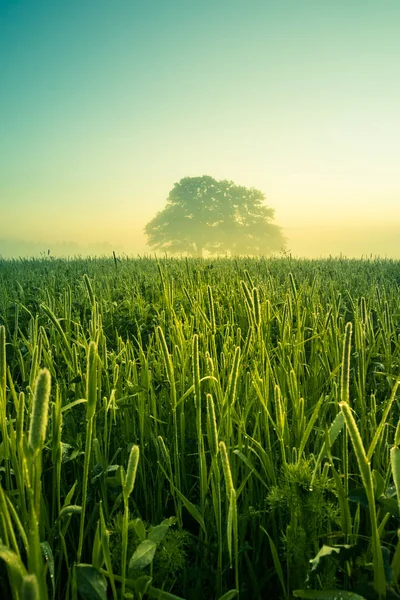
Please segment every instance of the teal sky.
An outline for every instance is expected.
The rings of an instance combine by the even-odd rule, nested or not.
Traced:
[[[14,249],[29,242],[48,248],[67,241],[86,248],[95,243],[129,253],[146,252],[143,227],[163,206],[173,184],[184,176],[209,175],[262,189],[288,239],[288,246],[294,254],[312,256],[344,253],[352,257],[370,253],[400,257],[400,77],[400,2],[396,0],[369,1],[279,0],[148,1],[96,0],[0,0],[0,239]]]

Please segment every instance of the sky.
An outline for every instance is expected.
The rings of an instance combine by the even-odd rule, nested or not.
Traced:
[[[400,57],[400,1],[394,0],[181,0],[0,0],[0,256],[45,251],[150,253],[142,228],[163,208],[172,186],[183,177],[207,175],[262,190],[287,238],[287,247],[294,255],[314,257],[343,254],[350,256],[380,255],[400,258],[400,84],[398,69]]]

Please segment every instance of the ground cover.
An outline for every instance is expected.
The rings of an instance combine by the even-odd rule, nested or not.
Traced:
[[[0,260],[0,591],[3,598],[211,598],[323,598],[397,598],[400,565],[398,489],[400,485],[398,378],[400,373],[400,262],[375,259],[354,260],[232,259],[142,259]]]

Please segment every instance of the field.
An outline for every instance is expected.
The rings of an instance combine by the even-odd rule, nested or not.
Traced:
[[[399,516],[400,442],[398,378],[400,374],[400,261],[372,259],[293,260],[289,257],[277,259],[157,260],[146,258],[0,261],[0,597],[17,599],[57,599],[184,598],[188,600],[291,598],[398,598],[400,571]]]

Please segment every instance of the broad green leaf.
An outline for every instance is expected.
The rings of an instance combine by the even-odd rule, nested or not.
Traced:
[[[315,577],[320,571],[326,563],[331,561],[332,559],[338,563],[343,563],[351,558],[359,555],[361,550],[359,546],[355,545],[341,545],[331,546],[323,545],[320,550],[314,558],[310,560],[311,568],[306,580],[306,585],[312,585]]]
[[[107,582],[105,576],[91,565],[80,564],[76,566],[76,576],[78,591],[83,600],[107,600]]]
[[[156,542],[147,539],[140,544],[133,554],[129,563],[129,570],[141,570],[148,566],[152,561],[154,557],[157,546]]]
[[[161,523],[161,525],[171,526],[177,522],[177,518],[175,517],[170,517],[166,519],[164,519]]]
[[[158,544],[158,543],[162,541],[168,531],[169,527],[170,526],[166,525],[161,524],[156,526],[155,526],[149,531],[148,535],[148,539]]]
[[[143,542],[146,538],[146,530],[145,526],[143,522],[140,518],[136,518],[132,523],[135,530],[141,542]]]

